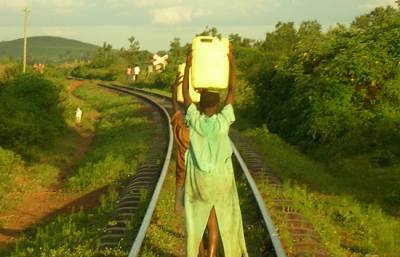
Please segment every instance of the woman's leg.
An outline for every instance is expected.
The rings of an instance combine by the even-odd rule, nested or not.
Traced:
[[[218,250],[218,226],[217,219],[215,211],[215,208],[213,207],[210,213],[207,226],[208,230],[208,248],[207,253],[208,251],[208,257],[216,257]]]
[[[200,243],[199,252],[198,257],[206,257],[205,254],[204,243],[204,239],[202,239]]]

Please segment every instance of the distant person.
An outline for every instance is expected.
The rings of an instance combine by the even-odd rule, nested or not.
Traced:
[[[134,81],[137,81],[138,79],[138,77],[140,73],[140,67],[137,65],[135,65],[134,70]]]
[[[185,121],[189,129],[190,140],[189,148],[186,152],[186,174],[184,194],[186,257],[198,257],[205,226],[208,230],[208,235],[207,257],[216,257],[218,250],[218,235],[220,231],[225,257],[248,257],[244,236],[242,219],[238,196],[232,162],[232,149],[230,140],[228,135],[230,126],[236,120],[232,104],[234,99],[235,81],[235,67],[231,48],[228,55],[230,70],[228,91],[223,109],[219,112],[219,94],[205,90],[201,90],[200,110],[193,104],[189,91],[189,74],[192,62],[192,53],[188,54],[185,70],[183,84],[183,94],[186,111]]]
[[[132,78],[132,69],[130,65],[129,65],[126,70],[126,75],[127,81],[130,81]]]
[[[37,63],[34,63],[33,66],[33,70],[34,72],[38,72],[39,68]]]
[[[79,107],[76,109],[75,122],[77,126],[81,126],[82,113],[82,109],[81,111],[80,107]]]
[[[146,78],[147,78],[152,74],[154,69],[153,70],[153,65],[148,65],[147,68]]]

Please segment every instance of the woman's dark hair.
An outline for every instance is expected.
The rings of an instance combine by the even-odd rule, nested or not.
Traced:
[[[219,93],[206,91],[202,91],[201,94],[200,103],[200,107],[204,109],[205,108],[209,108],[217,106],[219,104],[220,98]]]

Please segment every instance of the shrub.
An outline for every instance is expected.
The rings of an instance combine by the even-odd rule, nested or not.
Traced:
[[[6,81],[4,85],[0,88],[0,99],[1,103],[0,110],[0,142],[3,147],[13,149],[22,154],[28,154],[34,147],[42,147],[51,144],[54,140],[56,136],[61,134],[65,130],[65,125],[63,109],[62,87],[44,78],[43,76],[35,74],[20,74],[13,79]]]
[[[91,68],[88,66],[78,66],[72,70],[71,75],[75,77],[87,79],[96,79],[106,81],[113,81],[117,79],[117,74],[115,71],[108,69],[95,69]]]
[[[279,23],[274,32],[268,33],[266,39],[260,48],[263,61],[254,66],[245,68],[249,82],[254,85],[257,111],[260,124],[267,123],[270,129],[292,143],[305,146],[303,148],[328,146],[338,154],[360,154],[382,152],[381,157],[376,156],[378,162],[387,163],[396,158],[386,158],[387,154],[399,157],[400,127],[399,49],[393,47],[394,42],[399,40],[400,11],[388,6],[387,8],[378,8],[369,14],[358,17],[349,28],[340,25],[326,33],[322,32],[321,25],[315,21],[303,22],[297,30],[292,23]]]

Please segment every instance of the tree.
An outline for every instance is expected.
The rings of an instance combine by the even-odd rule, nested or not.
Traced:
[[[134,36],[132,36],[128,39],[129,43],[129,51],[134,52],[138,52],[140,49],[140,44],[138,40],[136,40]]]
[[[266,33],[266,38],[262,47],[263,50],[271,55],[272,58],[275,59],[280,57],[289,55],[294,49],[294,45],[298,42],[296,29],[294,27],[294,23],[292,22],[285,23],[279,22],[276,26],[275,32]]]
[[[230,34],[228,38],[235,48],[240,46],[241,47],[251,47],[254,45],[255,41],[255,40],[247,38],[243,38],[237,33],[235,34]]]
[[[384,164],[390,156],[400,156],[398,145],[400,141],[400,84],[399,61],[400,51],[398,44],[400,37],[398,30],[400,26],[400,11],[392,7],[380,7],[367,14],[357,17],[348,29],[341,24],[326,33],[322,33],[320,24],[315,21],[303,22],[296,31],[293,23],[278,23],[274,32],[268,33],[262,47],[264,57],[255,65],[242,66],[249,82],[255,90],[256,105],[259,120],[268,124],[269,129],[294,144],[309,148],[323,145],[335,150],[336,154],[350,154],[371,153]],[[254,72],[246,72],[253,68]],[[236,35],[235,40],[241,39]]]
[[[129,39],[128,37],[129,46],[127,50],[123,49],[120,50],[120,56],[121,56],[129,63],[135,63],[139,61],[140,45],[139,41],[133,36],[132,35]]]
[[[180,64],[181,63],[185,61],[187,50],[188,45],[182,46],[181,45],[180,38],[176,37],[170,42],[170,48],[168,52],[169,56],[170,65]]]
[[[200,33],[195,35],[198,36],[209,36],[221,38],[222,36],[222,34],[217,31],[219,30],[215,27],[213,27],[209,28],[208,24],[205,29]]]
[[[100,47],[98,48],[91,65],[94,68],[103,68],[108,67],[114,62],[115,58],[112,47],[112,45],[105,42],[104,42],[102,47]]]

